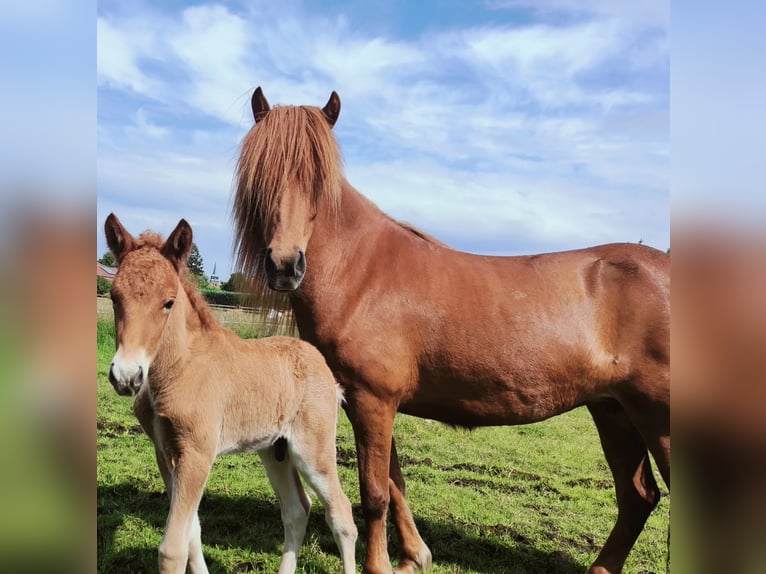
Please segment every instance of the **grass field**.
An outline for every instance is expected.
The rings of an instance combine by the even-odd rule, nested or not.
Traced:
[[[398,415],[394,432],[407,486],[407,496],[421,535],[433,552],[433,573],[521,573],[572,574],[584,572],[604,542],[617,516],[612,480],[601,451],[596,431],[586,410],[580,409],[535,425],[478,429],[473,431],[457,430],[434,422]],[[157,551],[169,505],[150,443],[131,412],[132,399],[116,395],[107,380],[107,369],[114,351],[114,329],[110,319],[98,321],[97,505],[98,521],[98,572],[108,573],[157,572]],[[241,454],[219,458],[213,468],[200,508],[205,557],[211,573],[252,572],[276,572],[283,542],[278,503],[256,455]],[[623,572],[630,574],[665,572],[669,498],[663,483],[663,498],[638,541]],[[340,572],[340,561],[320,504],[315,499],[307,534],[298,562],[299,571],[314,573]],[[360,536],[357,546],[358,566],[363,556],[363,533],[353,435],[345,414],[340,415],[337,450],[340,479],[353,505]],[[389,550],[393,559],[397,556],[396,537],[389,527]]]

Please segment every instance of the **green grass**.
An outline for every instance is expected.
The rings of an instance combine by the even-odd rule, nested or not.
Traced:
[[[438,423],[398,415],[394,432],[407,484],[407,497],[421,535],[434,553],[433,573],[521,573],[572,574],[584,572],[604,542],[617,516],[613,487],[594,427],[586,410],[580,409],[535,425],[459,430]],[[116,395],[105,377],[114,349],[114,328],[110,321],[98,322],[98,449],[98,570],[105,573],[157,572],[157,551],[169,505],[149,441],[132,415],[132,399]],[[277,571],[282,544],[282,530],[278,503],[256,455],[239,454],[219,458],[214,466],[200,508],[205,557],[211,573]],[[624,573],[665,572],[669,496],[665,496],[649,520],[626,565]],[[313,573],[340,572],[338,554],[319,502],[315,500],[304,545],[298,559],[299,571]],[[360,534],[357,550],[358,571],[363,557],[363,533],[353,435],[346,416],[341,413],[338,432],[338,463],[342,484],[352,502]],[[389,550],[393,559],[398,555],[393,527],[389,527]]]

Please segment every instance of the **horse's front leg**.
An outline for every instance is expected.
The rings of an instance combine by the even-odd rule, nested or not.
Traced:
[[[157,418],[148,393],[146,385],[139,393],[134,401],[133,410],[143,429],[153,443],[157,462],[168,496],[172,503],[173,477],[167,457],[162,447],[163,436],[162,431],[164,425],[162,419]],[[203,556],[201,538],[201,529],[198,515],[195,512],[189,537],[189,545],[188,566],[191,574],[207,574],[208,572]],[[169,427],[167,430],[172,431]]]
[[[174,457],[172,468],[172,491],[170,509],[163,538],[159,548],[159,562],[161,574],[184,574],[190,558],[190,550],[195,554],[190,565],[193,572],[207,572],[203,561],[200,566],[201,548],[197,549],[200,534],[197,513],[204,488],[214,457],[208,454],[195,451],[185,451]]]
[[[360,390],[347,397],[346,410],[354,430],[357,452],[362,507],[367,528],[365,555],[362,572],[369,574],[390,574],[392,570],[387,547],[386,522],[389,503],[389,467],[393,425],[396,406],[383,401],[371,394]]]
[[[430,568],[432,560],[431,552],[420,536],[405,498],[405,483],[400,466],[394,438],[392,436],[389,473],[390,477],[389,487],[391,516],[398,536],[400,549],[400,557],[396,572],[400,574],[409,574],[419,571],[424,571]]]

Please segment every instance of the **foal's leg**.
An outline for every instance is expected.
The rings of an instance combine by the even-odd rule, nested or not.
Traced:
[[[389,487],[391,516],[399,539],[400,551],[399,561],[396,571],[401,574],[410,573],[420,570],[426,570],[430,568],[432,560],[431,552],[420,536],[405,498],[405,483],[400,466],[394,438],[392,436],[389,474],[390,478]]]
[[[615,400],[588,405],[598,430],[605,455],[614,477],[618,509],[618,519],[602,550],[589,570],[589,574],[618,574],[652,510],[656,507],[660,497],[660,492],[653,475],[647,449],[641,435],[627,417],[623,408]]]
[[[172,474],[171,504],[163,538],[159,548],[160,574],[183,574],[190,557],[190,550],[198,551],[194,564],[190,563],[193,572],[207,572],[201,556],[201,545],[199,541],[199,525],[197,512],[207,478],[213,461],[215,457],[197,452],[183,452],[177,459]]]
[[[324,506],[326,522],[330,528],[341,555],[344,574],[355,574],[355,544],[357,537],[357,529],[353,519],[352,508],[349,500],[342,489],[337,471],[334,427],[326,427],[334,431],[325,435],[306,437],[295,436],[288,443],[290,455],[303,476],[317,495]],[[307,428],[316,428],[312,425]]]
[[[189,533],[189,543],[188,568],[191,574],[208,574],[208,570],[204,558],[201,539],[201,527],[199,519],[198,512],[195,512],[192,521]],[[155,453],[159,469],[165,483],[166,489],[172,503],[173,498],[172,494],[173,490],[173,486],[172,475],[164,455],[155,442]]]
[[[201,527],[199,519],[198,512],[195,512],[192,523],[189,535],[190,540],[189,549],[188,568],[191,574],[208,574],[208,570],[203,556],[201,537]]]
[[[280,501],[281,515],[284,531],[284,548],[279,570],[279,574],[291,574],[295,571],[297,563],[297,555],[305,535],[311,502],[304,490],[292,461],[289,457],[282,461],[277,461],[274,447],[258,453],[266,470],[268,478]]]
[[[362,572],[369,574],[389,574],[392,570],[387,547],[387,513],[390,499],[389,484],[389,475],[390,453],[394,418],[396,410],[395,405],[383,402],[375,396],[357,390],[353,395],[347,397],[346,410],[354,430],[357,451],[361,500],[367,528],[365,558]]]
[[[143,391],[138,394],[133,407],[134,413],[146,433],[152,441],[159,470],[166,488],[169,497],[172,501],[172,490],[173,486],[172,475],[164,454],[160,446],[161,444],[160,428],[155,428],[155,422],[154,411],[151,405],[151,401],[148,395],[148,391],[145,386]],[[202,550],[201,535],[201,528],[198,515],[195,513],[190,533],[189,558],[189,569],[192,574],[208,574]]]

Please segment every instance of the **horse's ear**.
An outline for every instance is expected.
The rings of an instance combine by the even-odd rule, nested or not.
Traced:
[[[333,90],[326,105],[321,109],[327,119],[327,120],[332,128],[334,126],[339,116],[341,105],[340,99],[337,93]]]
[[[125,255],[133,249],[134,243],[134,238],[124,227],[114,213],[110,213],[105,222],[104,227],[107,244],[110,250],[115,257],[118,264],[121,262]]]
[[[167,258],[178,268],[185,263],[186,259],[191,251],[193,236],[191,227],[185,219],[181,219],[161,249],[161,253]]]
[[[251,105],[255,123],[257,123],[263,119],[269,111],[270,107],[268,102],[266,99],[260,86],[258,86],[251,97]]]

